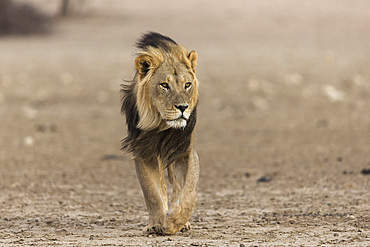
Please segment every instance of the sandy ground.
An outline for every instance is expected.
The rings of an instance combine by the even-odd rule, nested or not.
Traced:
[[[200,1],[129,1],[110,1],[104,7],[97,1],[87,2],[82,13],[58,22],[52,35],[23,37],[0,37],[0,246],[370,246],[370,177],[363,169],[370,169],[370,5],[368,1]],[[193,231],[169,236],[143,236],[141,232],[149,219],[131,159],[120,152],[120,141],[125,135],[125,124],[119,111],[120,103],[119,86],[123,79],[131,79],[134,73],[134,42],[141,33],[150,30],[162,32],[199,53],[198,73],[201,97],[197,130],[197,148],[201,163],[201,174],[198,203],[191,221]]]

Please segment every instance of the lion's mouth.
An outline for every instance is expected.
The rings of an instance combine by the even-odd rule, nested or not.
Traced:
[[[168,119],[165,121],[176,121],[183,120],[187,121],[189,119],[187,117],[182,114],[182,115],[176,118],[172,119]]]
[[[187,121],[188,119],[183,115],[182,115],[177,119],[175,120],[183,119]]]

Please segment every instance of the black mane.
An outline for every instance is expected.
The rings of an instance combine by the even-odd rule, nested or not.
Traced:
[[[168,52],[170,48],[168,43],[173,43],[171,44],[178,45],[175,41],[168,37],[155,32],[149,32],[145,34],[136,42],[136,47],[142,50],[144,50],[149,46],[156,48],[158,48]]]

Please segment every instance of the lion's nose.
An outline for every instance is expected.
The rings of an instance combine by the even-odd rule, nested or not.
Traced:
[[[188,107],[188,105],[187,105],[181,104],[183,105],[176,105],[174,106],[182,112],[184,112]]]

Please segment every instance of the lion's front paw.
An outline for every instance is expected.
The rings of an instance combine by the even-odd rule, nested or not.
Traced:
[[[155,225],[157,226],[153,226],[154,231],[158,234],[161,235],[167,235],[168,233],[167,234],[166,230],[163,225]]]
[[[164,227],[166,226],[160,225],[156,225],[151,228],[158,234],[161,235],[171,235],[176,233],[179,229],[178,227],[170,226]],[[187,221],[181,230],[179,231],[184,232],[191,230],[191,224],[188,222]]]
[[[153,225],[145,227],[143,231],[144,236],[145,235],[149,235],[154,234],[164,235],[169,234],[165,231],[165,227],[164,229],[163,225],[157,224],[158,225]]]
[[[157,233],[155,229],[159,227],[159,225],[155,226],[157,225],[153,225],[149,226],[146,226],[143,230],[143,234],[146,235],[156,234]]]
[[[181,230],[181,232],[184,232],[192,230],[191,229],[191,224],[187,221],[184,226]]]

